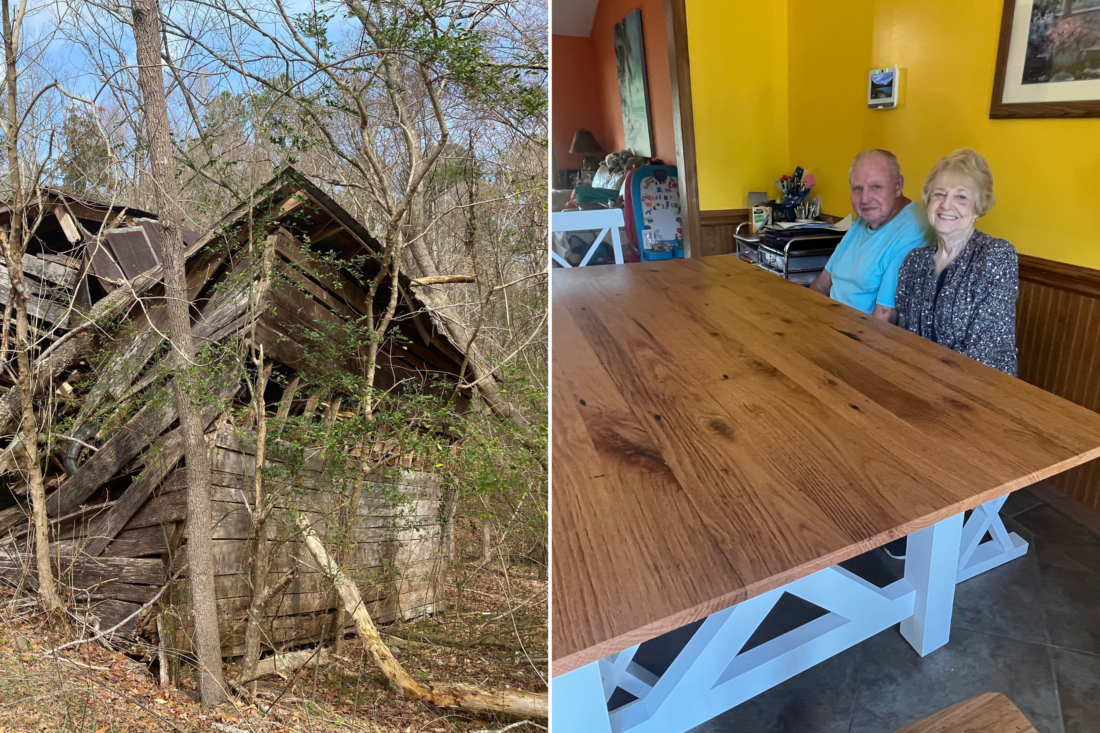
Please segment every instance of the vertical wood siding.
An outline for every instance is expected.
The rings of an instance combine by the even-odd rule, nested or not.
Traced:
[[[700,211],[700,221],[703,256],[707,256],[732,253],[734,249],[734,232],[738,224],[748,220],[749,210],[745,209],[733,209],[729,210]]]
[[[1021,255],[1020,262],[1021,279],[1017,321],[1017,343],[1019,350],[1020,377],[1026,381],[1100,413],[1100,272]],[[1056,476],[1048,482],[1070,497],[1091,508],[1100,510],[1100,461],[1093,461]]]

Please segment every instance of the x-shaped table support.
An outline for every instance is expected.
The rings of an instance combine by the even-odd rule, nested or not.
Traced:
[[[904,578],[881,589],[838,566],[827,568],[709,616],[660,678],[634,661],[638,645],[553,679],[552,721],[555,727],[577,733],[649,733],[686,731],[899,622],[902,635],[922,657],[949,642],[955,584],[1027,553],[1027,542],[1005,528],[998,512],[1007,500],[1007,495],[977,507],[965,521],[960,514],[909,535]],[[797,596],[827,611],[825,615],[745,652],[742,648],[785,592]],[[638,699],[608,712],[607,704],[618,687]]]

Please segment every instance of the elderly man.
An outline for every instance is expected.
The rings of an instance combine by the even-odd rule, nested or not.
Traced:
[[[873,149],[860,152],[852,162],[849,174],[852,207],[858,217],[840,243],[821,274],[810,287],[836,300],[892,323],[897,323],[895,300],[899,269],[907,254],[915,248],[936,243],[923,209],[903,195],[904,181],[896,156],[885,150]]]

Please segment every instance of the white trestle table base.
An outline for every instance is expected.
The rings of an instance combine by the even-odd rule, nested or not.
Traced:
[[[633,661],[638,645],[557,677],[552,680],[552,720],[555,730],[583,733],[678,733],[692,728],[898,623],[905,639],[923,656],[948,643],[955,585],[1027,553],[1027,542],[1005,528],[999,514],[1007,495],[977,507],[965,522],[960,514],[909,535],[903,578],[881,589],[838,566],[829,567],[728,608],[707,618],[663,675],[657,677]],[[741,654],[741,650],[785,592],[829,611],[825,615]],[[608,713],[607,704],[618,687],[639,698]]]

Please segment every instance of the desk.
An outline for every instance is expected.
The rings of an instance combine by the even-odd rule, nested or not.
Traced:
[[[608,209],[556,212],[551,213],[551,231],[554,235],[571,231],[601,230],[578,267],[585,267],[606,237],[610,234],[616,264],[623,264],[624,260],[619,229],[625,226],[623,211],[617,208]],[[551,249],[552,259],[565,268],[573,267]]]
[[[681,731],[694,726],[900,621],[902,634],[922,656],[947,643],[955,584],[1028,551],[1023,540],[1006,532],[997,513],[1007,494],[1100,455],[1100,416],[928,341],[728,256],[553,272],[553,721],[568,731]],[[742,654],[737,653],[784,591],[800,596],[831,613]],[[840,562],[909,534],[905,578],[880,589],[837,566]],[[701,618],[706,620],[665,674],[658,678],[632,661],[638,644]],[[608,714],[606,702],[617,686],[640,698]]]

